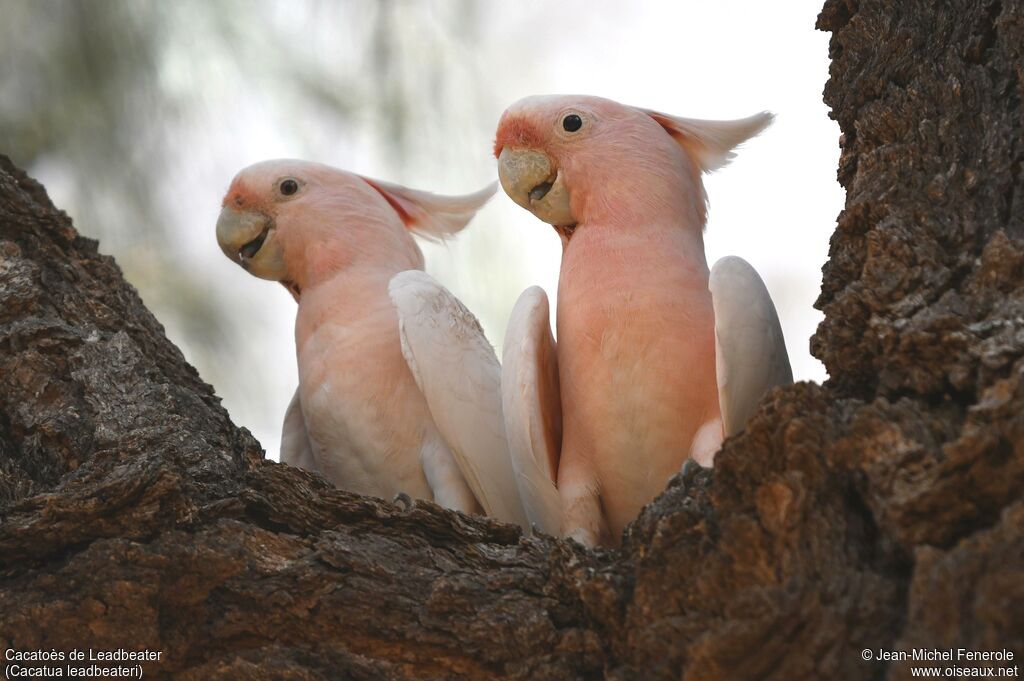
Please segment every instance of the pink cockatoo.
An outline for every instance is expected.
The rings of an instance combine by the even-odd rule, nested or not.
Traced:
[[[409,333],[424,349],[443,344],[448,355],[458,355],[461,345],[450,336],[459,324],[477,324],[457,300],[422,272],[423,257],[412,234],[438,240],[461,230],[495,191],[494,185],[468,196],[444,197],[389,184],[318,164],[285,159],[254,164],[237,174],[226,195],[217,225],[217,239],[224,253],[252,275],[283,283],[298,302],[295,333],[300,384],[284,418],[281,461],[317,471],[343,489],[390,499],[402,493],[469,513],[483,511],[505,521],[527,525],[514,484],[502,428],[494,447],[494,433],[480,430],[470,410],[433,417],[428,398],[444,401],[462,397],[459,381],[425,392],[417,383],[431,368],[417,366],[402,334]],[[481,388],[498,407],[497,420],[501,421],[498,381]],[[400,329],[398,298],[405,306]],[[465,351],[478,352],[472,338]],[[475,356],[464,360],[466,367],[474,367]]]
[[[770,113],[732,121],[708,121],[679,118],[594,97],[548,96],[522,99],[503,113],[494,144],[501,184],[511,199],[557,229],[563,246],[556,315],[557,347],[549,329],[547,297],[540,288],[527,289],[513,310],[503,350],[504,419],[518,486],[530,520],[546,532],[571,536],[589,545],[617,544],[624,528],[664,487],[688,457],[708,467],[725,437],[740,430],[768,387],[793,381],[778,317],[763,282],[751,266],[738,257],[723,258],[708,274],[703,241],[707,202],[700,174],[725,166],[737,146],[770,124]]]

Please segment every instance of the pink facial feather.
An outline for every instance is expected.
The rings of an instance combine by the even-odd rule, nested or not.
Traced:
[[[502,120],[497,131],[494,147],[494,154],[496,158],[500,155],[505,146],[516,147],[533,147],[540,146],[545,142],[544,137],[528,117],[519,115],[513,115]]]
[[[258,193],[253,191],[239,178],[235,178],[231,184],[222,202],[222,207],[226,207],[230,204],[234,207],[238,209],[248,208],[253,209],[257,208],[263,204],[264,200]]]

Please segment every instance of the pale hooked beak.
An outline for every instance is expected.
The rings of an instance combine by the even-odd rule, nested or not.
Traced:
[[[270,217],[258,212],[237,210],[226,205],[222,210],[218,219],[216,229],[218,243],[226,256],[257,277],[278,281],[284,278],[284,266],[280,251],[274,240],[274,222]]]
[[[563,181],[562,174],[547,155],[535,150],[504,148],[498,159],[498,172],[500,182],[505,192],[519,205],[531,212],[541,220],[557,227],[565,227],[575,225],[576,221],[572,214],[570,203],[570,194]]]

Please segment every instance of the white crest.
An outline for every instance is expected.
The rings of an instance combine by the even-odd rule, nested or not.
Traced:
[[[396,211],[408,229],[430,241],[439,241],[458,232],[466,226],[475,214],[495,193],[497,186],[497,181],[477,192],[468,195],[452,196],[439,195],[373,179],[362,177],[366,182],[380,193]]]
[[[725,166],[735,155],[734,150],[738,145],[760,133],[773,121],[774,115],[768,112],[762,112],[743,119],[718,121],[683,118],[645,109],[639,109],[650,116],[670,134],[698,164],[702,172],[710,172]]]

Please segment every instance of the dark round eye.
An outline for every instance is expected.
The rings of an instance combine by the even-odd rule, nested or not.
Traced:
[[[580,116],[576,114],[570,114],[565,116],[562,122],[563,129],[568,132],[574,132],[579,130],[582,126],[583,122]]]
[[[281,181],[280,190],[283,195],[288,196],[294,195],[299,189],[299,185],[297,181],[292,179],[288,179]]]

